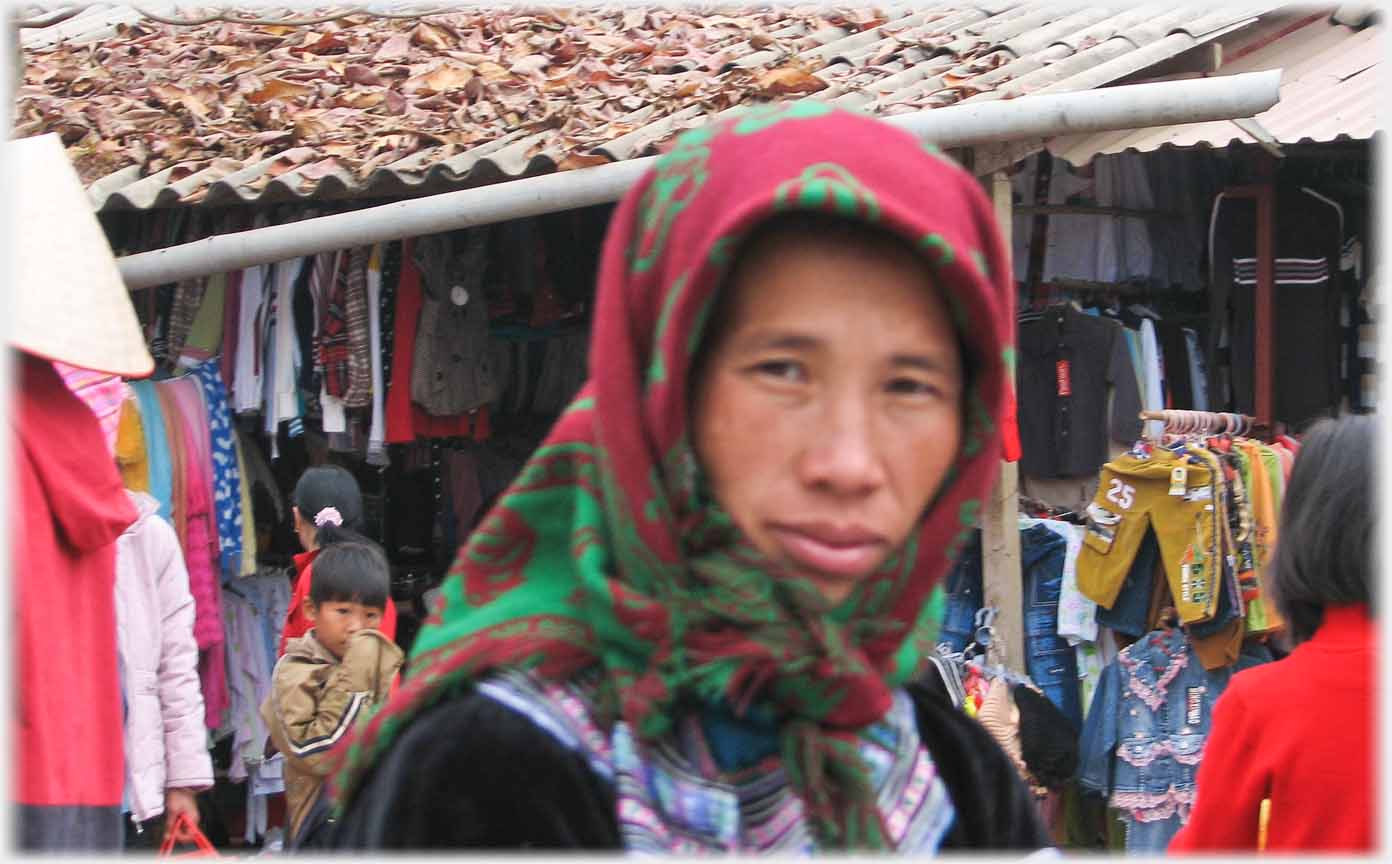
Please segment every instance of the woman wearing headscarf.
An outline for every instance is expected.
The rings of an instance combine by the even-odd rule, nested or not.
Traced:
[[[1011,274],[989,203],[969,174],[900,130],[819,103],[757,109],[685,134],[625,198],[612,219],[601,262],[589,381],[459,555],[416,645],[402,690],[350,740],[336,784],[335,822],[328,845],[346,848],[576,847],[679,852],[843,849],[1034,848],[1048,845],[1027,793],[998,744],[939,693],[908,684],[925,668],[935,624],[926,612],[930,592],[968,536],[1001,457],[998,423],[1010,399]]]

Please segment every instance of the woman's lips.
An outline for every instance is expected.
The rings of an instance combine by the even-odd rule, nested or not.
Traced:
[[[885,541],[881,536],[856,526],[812,525],[771,525],[770,530],[783,552],[797,564],[814,572],[845,577],[857,577],[867,574],[878,564],[883,552]]]

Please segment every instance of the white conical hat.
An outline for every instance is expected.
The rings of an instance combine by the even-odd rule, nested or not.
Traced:
[[[25,352],[78,367],[133,377],[146,377],[155,369],[132,303],[109,244],[93,210],[92,203],[56,134],[7,141],[3,145],[9,178],[13,224],[11,282],[5,292],[9,298],[9,345]]]

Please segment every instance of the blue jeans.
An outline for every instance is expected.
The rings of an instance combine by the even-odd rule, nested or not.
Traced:
[[[1076,732],[1082,728],[1082,710],[1075,649],[1063,638],[1058,636],[1058,607],[1067,544],[1063,538],[1043,525],[1035,525],[1020,533],[1024,583],[1023,600],[1024,632],[1027,672],[1034,683],[1073,724]]]
[[[1124,820],[1126,825],[1125,849],[1129,853],[1138,855],[1151,854],[1159,855],[1164,853],[1170,841],[1183,825],[1184,821],[1177,815],[1164,819],[1146,822],[1137,820],[1127,815]]]
[[[946,606],[938,642],[948,644],[954,652],[962,652],[974,637],[974,616],[983,604],[981,549],[981,531],[974,531],[970,542],[965,546],[958,561],[949,573],[945,584]]]
[[[1066,640],[1057,636],[1058,606],[1067,541],[1042,525],[1036,525],[1021,532],[1024,634],[1027,672],[1033,682],[1079,730],[1082,725],[1082,711],[1075,651]],[[959,652],[974,640],[974,616],[983,605],[982,560],[980,532],[976,532],[949,574],[945,588],[946,607],[938,641]]]
[[[1155,532],[1147,530],[1123,584],[1111,608],[1098,606],[1096,618],[1099,626],[1109,627],[1118,633],[1138,638],[1148,632],[1148,617],[1152,594],[1152,583],[1159,557],[1159,547]]]
[[[1138,638],[1150,631],[1148,619],[1155,575],[1160,553],[1158,541],[1153,531],[1148,530],[1141,544],[1116,600],[1110,609],[1099,606],[1097,610],[1097,623],[1122,634]],[[1219,601],[1213,618],[1206,622],[1189,625],[1189,629],[1196,637],[1203,638],[1217,632],[1239,615],[1240,606],[1236,594],[1238,589],[1235,575],[1228,562],[1223,560],[1220,581]]]

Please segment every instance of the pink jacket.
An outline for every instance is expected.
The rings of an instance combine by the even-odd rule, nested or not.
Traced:
[[[132,818],[141,822],[164,813],[164,790],[171,788],[208,789],[214,780],[204,721],[204,704],[198,677],[198,648],[193,635],[194,603],[189,588],[189,578],[173,527],[157,515],[159,503],[149,494],[127,491],[140,516],[118,539],[115,589],[118,645],[122,664],[123,691],[126,707],[125,736],[129,800]]]

